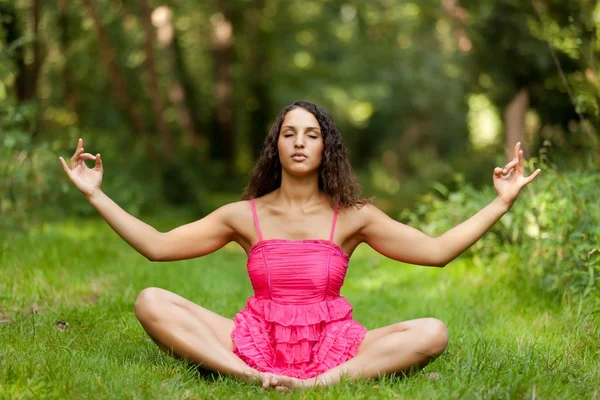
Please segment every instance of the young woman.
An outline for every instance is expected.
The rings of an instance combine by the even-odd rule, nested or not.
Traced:
[[[255,293],[248,300],[245,308],[232,319],[224,317],[164,289],[148,288],[141,292],[135,301],[135,313],[144,329],[162,350],[178,358],[185,358],[208,369],[249,381],[259,380],[263,387],[283,391],[295,388],[336,384],[344,375],[352,379],[370,378],[423,366],[446,350],[449,335],[444,323],[432,317],[400,322],[369,331],[352,318],[352,307],[340,294],[351,254],[360,243],[366,243],[384,256],[406,263],[443,267],[476,242],[514,203],[521,189],[536,178],[540,169],[526,178],[520,142],[515,145],[514,158],[503,168],[495,168],[492,177],[498,196],[473,217],[438,237],[432,237],[392,219],[360,195],[360,188],[353,174],[340,134],[325,109],[302,100],[282,109],[269,133],[242,201],[223,206],[200,220],[163,233],[128,214],[100,190],[103,166],[100,154],[85,153],[81,138],[68,167],[62,156],[60,160],[69,178],[113,229],[136,250],[152,261],[173,261],[199,257],[216,251],[231,241],[237,242],[248,254],[248,272]],[[96,161],[93,169],[86,167],[85,160]]]

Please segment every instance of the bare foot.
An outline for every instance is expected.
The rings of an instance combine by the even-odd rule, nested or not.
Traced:
[[[315,381],[312,379],[308,379],[304,380],[286,376],[270,374],[261,374],[262,388],[266,390],[267,389],[274,389],[277,391],[283,392],[291,390],[302,389],[311,387],[315,386]]]

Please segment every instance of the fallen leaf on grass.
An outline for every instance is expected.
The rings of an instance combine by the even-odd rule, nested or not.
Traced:
[[[426,379],[430,380],[437,381],[441,378],[441,375],[435,372],[431,372],[426,374],[425,373]]]
[[[11,322],[12,320],[12,316],[10,313],[3,311],[0,310],[0,324],[7,324]]]
[[[94,293],[94,294],[91,295],[85,298],[86,301],[93,304],[97,302],[100,296],[99,295]]]
[[[70,326],[68,322],[64,321],[57,321],[55,324],[55,326],[58,330],[63,331],[70,328]]]

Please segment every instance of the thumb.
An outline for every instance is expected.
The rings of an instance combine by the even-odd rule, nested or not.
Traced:
[[[102,172],[103,170],[103,165],[100,153],[99,152],[96,156],[94,170]]]
[[[536,171],[527,178],[526,179],[525,183],[526,185],[532,182],[537,176],[541,171],[541,169],[537,169]]]

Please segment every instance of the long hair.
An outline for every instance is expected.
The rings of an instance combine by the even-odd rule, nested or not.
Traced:
[[[279,113],[266,138],[259,158],[253,169],[250,181],[242,195],[242,200],[247,200],[265,195],[275,190],[281,186],[282,169],[278,151],[278,141],[280,129],[286,114],[290,111],[299,107],[305,109],[314,115],[320,126],[324,147],[323,153],[319,169],[319,175],[318,186],[329,198],[332,205],[336,204],[342,209],[352,206],[357,206],[372,202],[372,199],[362,198],[360,185],[354,174],[340,133],[336,127],[334,122],[327,112],[321,107],[313,103],[305,101],[299,101],[286,107]]]

